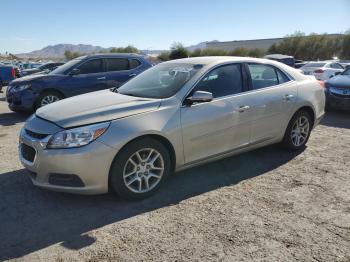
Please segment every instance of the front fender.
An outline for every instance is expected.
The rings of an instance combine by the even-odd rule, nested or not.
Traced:
[[[167,140],[172,146],[174,150],[176,159],[175,168],[184,164],[183,146],[181,130],[180,115],[178,108],[168,107],[162,107],[157,110],[145,113],[123,118],[112,121],[111,125],[105,134],[99,138],[99,141],[111,147],[115,148],[116,154],[128,143],[137,138],[148,135],[155,135],[160,136]]]

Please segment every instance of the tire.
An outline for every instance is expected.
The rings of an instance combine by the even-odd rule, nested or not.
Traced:
[[[39,108],[46,105],[60,100],[64,98],[62,94],[56,91],[46,91],[48,92],[43,92],[38,98],[35,104],[35,109]],[[45,101],[47,102],[45,105]],[[53,102],[50,102],[51,101]]]
[[[109,186],[119,196],[126,199],[143,199],[152,195],[165,183],[171,172],[171,162],[170,155],[166,147],[162,143],[155,139],[151,138],[142,138],[131,142],[124,147],[118,154],[111,165],[109,177]],[[140,157],[136,156],[138,151]],[[151,165],[152,159],[154,163]],[[156,159],[157,153],[159,155]]]
[[[310,115],[307,111],[303,110],[299,110],[301,111],[296,112],[290,121],[286,130],[282,143],[283,147],[290,151],[297,151],[303,149],[308,140],[311,133],[312,127],[312,119]],[[298,135],[300,139],[298,144]],[[298,126],[298,125],[302,127],[298,127]],[[302,123],[302,125],[299,124]]]

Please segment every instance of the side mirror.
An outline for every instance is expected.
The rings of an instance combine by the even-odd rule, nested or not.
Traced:
[[[203,91],[195,91],[192,96],[188,97],[186,100],[188,105],[191,105],[195,103],[200,103],[209,102],[213,100],[213,94],[209,92]]]
[[[80,72],[80,70],[76,68],[75,68],[71,71],[70,71],[69,75],[71,76],[78,75]]]
[[[341,74],[341,72],[335,72],[334,76]]]

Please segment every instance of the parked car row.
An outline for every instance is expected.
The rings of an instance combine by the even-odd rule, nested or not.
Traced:
[[[105,193],[110,189],[125,198],[138,199],[148,197],[161,187],[172,172],[275,143],[280,143],[289,150],[300,150],[305,146],[312,130],[319,122],[324,113],[325,101],[325,90],[314,77],[306,76],[291,67],[271,60],[247,58],[223,57],[205,57],[176,60],[162,63],[153,67],[139,55],[94,55],[75,59],[46,75],[24,77],[10,83],[7,98],[12,109],[30,109],[34,107],[41,107],[28,119],[20,133],[19,152],[21,162],[29,172],[34,185],[53,190],[86,194]],[[89,93],[69,98],[50,104],[55,100],[87,92]]]
[[[63,62],[50,62],[39,66],[39,67],[29,69],[25,69],[20,72],[21,76],[25,76],[38,73],[48,73],[52,71],[58,67],[64,64]]]

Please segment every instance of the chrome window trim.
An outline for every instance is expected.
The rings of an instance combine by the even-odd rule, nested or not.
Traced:
[[[185,105],[184,102],[185,100],[199,82],[210,72],[218,68],[219,67],[232,64],[239,64],[241,65],[241,69],[244,70],[242,67],[243,64],[247,64],[249,63],[265,65],[274,67],[274,69],[278,69],[286,75],[290,81],[285,82],[281,84],[271,86],[263,88],[241,92],[236,94],[229,95],[216,98],[213,98],[213,100],[209,102],[198,103],[196,104],[190,105],[192,106],[196,106],[202,104],[210,103],[216,101],[224,99],[231,98],[243,95],[252,93],[257,91],[275,88],[279,88],[281,86],[286,84],[290,84],[296,82],[296,80],[286,72],[283,70],[271,64],[267,63],[262,63],[246,61],[234,62],[229,61],[231,62],[226,62],[215,66],[210,68],[203,73],[203,74],[193,85],[182,99],[181,103],[181,107],[188,107],[188,105]],[[243,77],[242,75],[242,79],[243,81]]]

